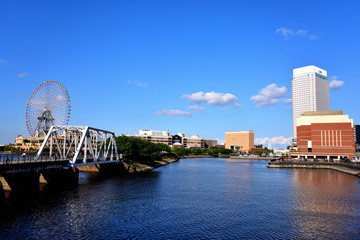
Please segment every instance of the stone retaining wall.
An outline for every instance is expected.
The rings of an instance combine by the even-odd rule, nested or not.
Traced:
[[[297,168],[318,169],[330,169],[338,171],[356,176],[360,176],[360,166],[350,163],[329,163],[309,162],[284,162],[276,161],[274,162],[269,162],[267,166],[269,168]]]

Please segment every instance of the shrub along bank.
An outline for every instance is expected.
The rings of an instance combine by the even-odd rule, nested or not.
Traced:
[[[138,137],[135,137],[123,135],[116,137],[116,142],[119,153],[123,155],[123,161],[128,164],[134,166],[144,165],[155,166],[158,161],[162,161],[163,158],[177,158],[179,157],[171,152],[171,147],[165,144],[159,143],[152,143]]]
[[[173,153],[179,156],[183,157],[187,155],[208,155],[217,156],[220,154],[231,154],[232,152],[232,150],[228,149],[223,149],[214,147],[207,149],[193,148],[175,147],[172,150]]]

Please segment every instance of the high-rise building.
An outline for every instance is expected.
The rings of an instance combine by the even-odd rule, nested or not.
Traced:
[[[293,138],[297,140],[296,118],[301,114],[307,111],[330,111],[329,88],[329,83],[326,71],[315,66],[309,66],[293,69],[292,86],[293,124]]]

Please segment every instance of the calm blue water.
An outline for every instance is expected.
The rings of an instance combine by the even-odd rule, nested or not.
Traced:
[[[53,239],[217,239],[239,239],[243,238],[254,239],[274,238],[279,239],[360,239],[360,178],[329,170],[284,169],[266,169],[267,161],[218,159],[183,159],[178,162],[160,168],[145,176],[113,177],[102,178],[94,174],[81,173],[80,185],[77,189],[55,192],[44,187],[37,196],[30,198],[21,198],[10,196],[7,203],[0,208],[0,239],[48,238]]]

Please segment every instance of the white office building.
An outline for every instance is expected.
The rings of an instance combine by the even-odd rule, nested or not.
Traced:
[[[293,138],[297,140],[296,125],[296,120],[299,115],[307,111],[330,111],[329,90],[329,83],[326,71],[315,66],[309,66],[293,69],[292,86],[292,94],[293,116]]]
[[[140,130],[139,133],[140,136],[145,136],[162,137],[170,137],[171,135],[169,131],[163,131],[147,130]]]
[[[171,145],[172,141],[171,135],[169,131],[164,131],[146,130],[140,130],[139,133],[139,135],[133,135],[141,138],[153,143],[161,143],[169,145]]]

